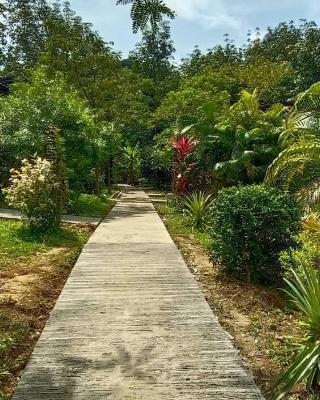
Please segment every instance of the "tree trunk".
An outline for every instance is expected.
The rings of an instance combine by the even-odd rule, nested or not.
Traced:
[[[112,159],[109,159],[106,165],[104,181],[106,186],[107,187],[109,192],[111,191],[112,179]]]
[[[96,165],[95,170],[95,193],[98,197],[101,193],[101,174],[102,176],[101,167],[98,165]]]

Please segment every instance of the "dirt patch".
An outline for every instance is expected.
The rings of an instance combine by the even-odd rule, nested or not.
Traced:
[[[27,295],[32,291],[32,287],[38,280],[38,276],[35,274],[28,274],[24,275],[19,275],[9,279],[2,284],[0,282],[0,290],[1,288],[0,297],[0,303],[6,299],[10,299],[13,301],[22,302],[26,295]]]
[[[36,255],[35,259],[31,261],[28,265],[22,264],[17,264],[15,267],[8,270],[5,269],[0,272],[0,304],[4,302],[11,301],[19,303],[24,303],[31,300],[34,293],[34,288],[39,284],[41,284],[41,278],[45,277],[46,274],[51,272],[55,268],[53,261],[56,257],[60,257],[68,253],[68,248],[56,248],[48,251],[44,254],[40,253]]]
[[[214,266],[206,252],[196,244],[193,238],[179,237],[173,237],[184,257],[188,266],[198,282],[210,307],[218,317],[221,324],[229,334],[247,364],[251,370],[257,383],[266,399],[271,399],[272,388],[282,368],[290,357],[292,349],[290,345],[295,338],[299,338],[301,334],[296,315],[291,311],[286,309],[286,302],[279,291],[275,289],[268,289],[238,281],[224,276],[218,268]],[[289,399],[307,399],[307,395],[298,390],[298,393],[291,395]]]

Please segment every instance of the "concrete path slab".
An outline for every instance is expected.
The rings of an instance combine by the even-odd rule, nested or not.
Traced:
[[[85,217],[68,215],[64,215],[62,219],[63,222],[73,224],[88,224],[96,226],[100,223],[101,219],[102,218]],[[18,220],[22,219],[20,212],[16,210],[0,208],[0,218],[9,219],[14,219]]]
[[[14,400],[240,400],[258,400],[262,397],[253,380],[227,335],[210,309],[198,286],[145,192],[124,188],[125,193],[110,214],[99,226],[84,249],[72,272],[35,349],[14,396]]]

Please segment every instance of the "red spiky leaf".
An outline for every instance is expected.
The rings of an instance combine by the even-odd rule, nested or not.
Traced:
[[[187,157],[195,148],[197,144],[197,143],[194,138],[188,138],[184,136],[181,136],[171,142],[173,147],[176,151],[179,157],[179,158],[183,159]]]

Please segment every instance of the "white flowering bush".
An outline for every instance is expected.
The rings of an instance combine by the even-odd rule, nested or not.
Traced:
[[[53,166],[51,162],[45,159],[39,157],[29,161],[23,159],[21,168],[17,170],[11,169],[10,187],[4,190],[8,204],[17,209],[28,219],[30,227],[42,230],[48,230],[56,228],[60,225],[62,210],[60,198],[61,189],[61,184],[57,181],[56,176],[53,170]]]

